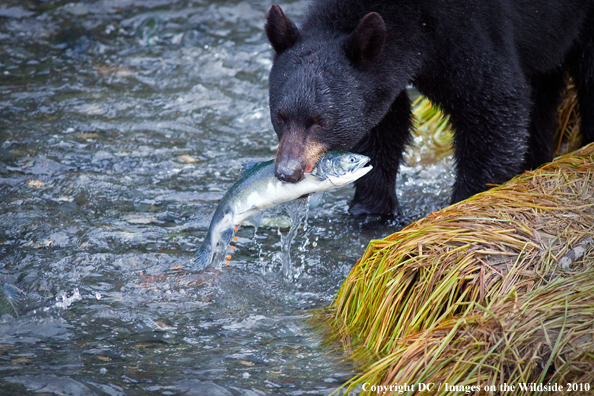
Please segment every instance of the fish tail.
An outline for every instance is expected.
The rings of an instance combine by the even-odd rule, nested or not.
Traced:
[[[235,227],[230,227],[222,232],[220,240],[223,245],[223,246],[227,247],[230,243],[233,236]]]
[[[210,265],[214,254],[214,246],[209,238],[207,238],[202,245],[198,250],[194,262],[194,269],[199,271],[204,269]]]
[[[213,257],[215,253],[215,249],[218,244],[221,244],[226,247],[230,242],[233,236],[234,231],[234,227],[232,227],[224,230],[219,234],[215,232],[214,235],[209,233],[201,246],[198,250],[194,262],[194,270],[201,270],[212,264]]]

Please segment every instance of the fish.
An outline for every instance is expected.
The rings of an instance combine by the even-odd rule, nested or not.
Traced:
[[[305,174],[303,179],[296,183],[282,182],[275,177],[275,169],[274,160],[252,164],[246,167],[242,176],[225,194],[221,200],[213,216],[205,239],[197,252],[193,268],[197,270],[201,270],[209,266],[212,262],[216,247],[220,243],[228,246],[233,236],[235,230],[245,221],[251,219],[251,223],[257,227],[262,219],[263,212],[277,205],[310,195],[332,190],[346,185],[355,181],[371,171],[370,158],[364,155],[352,153],[335,151],[328,151],[321,155],[311,172]]]

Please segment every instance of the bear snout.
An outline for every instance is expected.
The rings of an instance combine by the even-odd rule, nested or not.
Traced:
[[[295,183],[303,179],[304,175],[304,170],[301,164],[294,164],[300,161],[289,161],[281,163],[277,162],[275,166],[275,175],[277,179],[284,182]]]
[[[275,163],[275,175],[280,181],[294,183],[298,182],[304,178],[304,174],[312,171],[319,158],[327,149],[325,145],[307,137],[304,130],[291,130],[289,133],[285,133],[280,140],[279,147],[276,154]]]

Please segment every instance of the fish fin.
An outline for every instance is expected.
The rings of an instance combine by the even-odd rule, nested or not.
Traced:
[[[252,210],[258,209],[256,205],[252,205],[251,207],[246,210],[242,212],[238,213],[239,216],[240,214],[240,216]]]
[[[253,161],[247,160],[241,163],[240,173],[240,177],[242,176],[251,169],[255,167],[257,165],[261,163],[257,161]]]
[[[229,244],[233,236],[234,231],[235,227],[231,227],[226,229],[221,233],[220,237],[217,242],[213,242],[210,235],[206,238],[202,245],[198,250],[194,262],[194,270],[200,271],[206,268],[212,264],[213,256],[214,258],[216,248],[219,243],[226,248]]]
[[[262,221],[264,212],[262,212],[257,215],[253,217],[250,219],[250,223],[256,228],[258,228]]]
[[[221,233],[220,243],[222,243],[225,248],[229,245],[233,236],[235,227],[232,227],[225,230]]]
[[[321,193],[315,193],[310,195],[309,200],[309,208],[310,210],[315,208],[320,205],[321,202],[323,197],[323,192],[319,192]]]
[[[196,256],[194,260],[194,270],[200,271],[204,269],[210,265],[214,254],[214,248],[211,243],[205,241],[201,247],[197,250]]]

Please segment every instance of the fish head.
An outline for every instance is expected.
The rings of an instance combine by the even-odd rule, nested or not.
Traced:
[[[345,185],[358,179],[368,173],[373,168],[369,165],[370,158],[364,155],[353,153],[334,151],[330,151],[323,154],[318,161],[311,174],[321,179],[326,179],[336,186],[340,186]]]

